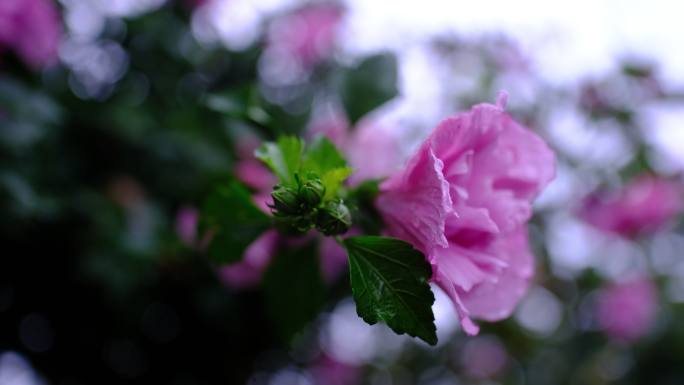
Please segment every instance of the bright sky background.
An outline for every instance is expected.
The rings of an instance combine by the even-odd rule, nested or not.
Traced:
[[[552,80],[563,81],[574,78],[579,74],[599,72],[610,67],[615,56],[627,53],[642,54],[660,59],[668,78],[684,81],[684,49],[682,45],[684,2],[676,0],[577,0],[560,2],[544,0],[479,0],[475,1],[451,0],[342,0],[349,7],[349,49],[363,52],[389,47],[403,47],[408,42],[417,42],[435,33],[451,30],[463,36],[476,35],[486,32],[502,32],[517,39],[525,49],[533,54],[544,73]],[[302,0],[216,0],[224,5],[216,14],[226,32],[245,33],[257,23],[260,14],[273,14],[288,7],[307,2]],[[87,18],[92,23],[92,10],[111,15],[133,14],[160,6],[166,0],[59,0],[68,7],[67,19],[78,20],[82,25]],[[89,27],[70,25],[81,29]]]
[[[543,0],[476,0],[344,0],[349,10],[341,37],[346,51],[359,54],[389,49],[398,53],[401,65],[401,97],[392,105],[397,116],[409,116],[430,126],[446,112],[440,110],[442,81],[436,73],[435,65],[425,53],[423,43],[433,36],[451,31],[464,38],[501,33],[515,40],[524,53],[532,59],[534,74],[553,84],[575,84],[581,78],[601,75],[612,68],[621,56],[641,57],[658,62],[667,86],[684,84],[684,2],[675,0],[578,0],[558,2]],[[240,50],[250,45],[259,35],[259,29],[264,16],[274,16],[306,1],[300,0],[214,0],[219,6],[194,14],[193,31],[200,40],[219,38],[228,48]],[[67,8],[66,19],[72,33],[79,37],[97,36],[103,27],[105,16],[130,15],[161,6],[165,0],[60,0]],[[658,106],[649,110],[648,116],[654,144],[664,148],[671,158],[684,167],[684,134],[684,108]],[[78,38],[63,47],[62,56],[65,62],[72,61],[82,67],[82,57],[68,53],[84,51],[82,39]],[[114,47],[95,47],[107,53],[109,58],[89,69],[101,73],[118,61],[111,59],[123,56]],[[517,90],[512,90],[511,103],[526,103],[526,97]],[[579,123],[569,137],[578,138]],[[118,72],[112,70],[110,82],[116,80]],[[589,149],[594,147],[595,140],[587,140]]]
[[[554,81],[564,82],[586,73],[599,73],[611,67],[617,55],[638,54],[658,58],[662,63],[664,72],[669,79],[684,81],[684,46],[682,40],[684,33],[684,2],[673,0],[579,0],[558,2],[545,0],[496,1],[492,0],[465,1],[461,0],[348,0],[351,12],[350,36],[354,48],[364,51],[389,46],[399,47],[410,41],[419,40],[432,33],[451,30],[465,36],[500,31],[517,39],[523,48],[534,56],[544,76]]]
[[[465,1],[461,0],[347,0],[350,12],[345,37],[347,49],[353,52],[368,52],[388,48],[399,51],[402,65],[402,100],[399,104],[413,115],[424,114],[427,122],[435,112],[430,110],[438,96],[441,85],[435,79],[434,70],[412,47],[417,47],[431,35],[452,31],[461,37],[480,36],[484,34],[501,33],[514,39],[525,54],[532,58],[535,74],[553,84],[577,84],[578,79],[601,75],[614,67],[620,57],[633,57],[654,60],[659,66],[667,87],[684,85],[684,2],[673,0],[579,0],[558,2],[545,0],[498,1],[494,0]],[[654,106],[647,109],[648,133],[652,143],[663,150],[679,170],[684,166],[684,110],[679,106]],[[566,138],[577,139],[585,125],[576,123]],[[588,151],[596,145],[595,139],[591,139],[580,151]],[[608,149],[617,146],[607,142]]]

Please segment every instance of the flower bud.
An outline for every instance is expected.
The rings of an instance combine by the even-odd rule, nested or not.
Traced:
[[[271,207],[275,214],[284,215],[300,214],[302,208],[298,196],[297,191],[289,187],[277,185],[271,195],[274,203]]]
[[[320,179],[317,178],[306,181],[300,190],[300,197],[305,206],[309,208],[314,208],[320,204],[325,194],[325,188],[322,183]]]
[[[316,217],[316,229],[327,236],[342,234],[349,230],[352,222],[349,210],[341,200],[337,199],[327,203],[324,208],[320,209]]]
[[[275,227],[281,234],[295,236],[304,234],[310,230],[314,225],[310,215],[274,215],[274,221]]]

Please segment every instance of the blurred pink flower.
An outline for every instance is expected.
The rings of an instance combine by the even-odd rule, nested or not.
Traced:
[[[400,168],[404,159],[401,152],[396,137],[381,127],[371,122],[361,122],[349,136],[347,141],[343,149],[350,164],[354,168],[355,172],[349,177],[349,182],[352,186],[357,185],[365,180],[385,178],[389,176]]]
[[[247,249],[239,262],[221,267],[219,273],[224,283],[229,286],[240,289],[247,289],[255,287],[260,283],[263,274],[279,250],[279,246],[292,247],[297,247],[315,239],[319,241],[318,250],[321,273],[326,282],[334,282],[346,268],[347,264],[346,252],[334,239],[326,237],[319,237],[313,232],[299,238],[284,237],[275,230],[269,230],[256,239]]]
[[[350,132],[349,122],[344,113],[336,110],[323,112],[314,118],[307,129],[307,139],[311,140],[312,139],[319,135],[323,135],[328,139],[339,149],[345,148]]]
[[[264,272],[275,255],[277,246],[283,239],[276,230],[269,230],[256,239],[245,251],[240,261],[220,268],[219,275],[224,283],[231,287],[239,289],[248,289],[258,285]],[[268,204],[272,202],[270,194],[272,188],[277,182],[276,177],[259,161],[254,157],[254,152],[259,146],[261,142],[256,136],[246,134],[238,138],[236,152],[239,159],[234,169],[235,177],[243,183],[256,191],[252,197],[256,206],[266,213],[271,214]]]
[[[360,383],[361,375],[360,368],[340,362],[326,355],[323,355],[317,359],[311,367],[311,371],[316,384],[337,385],[351,385]]]
[[[238,140],[236,149],[236,153],[238,157],[238,161],[234,169],[235,177],[249,187],[258,191],[269,194],[273,186],[277,183],[277,179],[273,173],[260,161],[256,159],[254,154],[256,150],[260,145],[261,141],[258,137],[244,133]],[[265,210],[267,213],[271,210]]]
[[[321,269],[324,279],[328,282],[334,282],[347,268],[347,257],[346,252],[343,247],[340,246],[334,238],[328,237],[320,237],[319,254],[321,257]],[[351,235],[350,233],[345,236]]]
[[[247,249],[244,254],[241,261],[221,268],[219,273],[224,283],[231,287],[241,289],[251,288],[256,286],[260,283],[262,275],[270,263],[276,251],[276,248],[281,238],[277,231],[273,230],[269,230],[256,239]]]
[[[408,241],[425,254],[433,266],[433,280],[452,298],[464,330],[469,334],[476,334],[479,328],[470,320],[470,316],[493,321],[507,317],[525,292],[533,272],[533,260],[528,245],[525,224],[532,214],[531,202],[555,176],[555,156],[542,139],[513,120],[504,110],[506,95],[501,93],[496,105],[480,104],[469,111],[444,120],[426,140],[404,168],[381,184],[381,193],[376,203],[387,224],[390,234]]]
[[[62,30],[59,13],[55,3],[51,0],[1,0],[0,5],[0,47],[6,47],[14,50],[21,59],[28,64],[37,68],[52,64],[56,61],[58,47],[62,34]]]
[[[604,231],[613,233],[627,237],[634,237],[643,233],[656,231],[682,212],[682,186],[673,182],[650,176],[642,176],[631,182],[619,191],[610,193],[602,192],[595,193],[586,198],[579,212],[579,216],[588,223]]]
[[[354,186],[366,180],[386,178],[400,168],[403,158],[397,138],[390,132],[372,121],[365,120],[352,129],[342,113],[333,113],[328,116],[315,120],[308,129],[310,138],[321,134],[328,138],[345,156],[350,165],[354,170],[348,181],[350,185]]]
[[[285,54],[298,61],[301,67],[310,68],[332,53],[335,42],[337,30],[343,15],[342,8],[329,4],[320,5],[311,5],[276,20],[270,28],[267,39],[269,48]]]
[[[197,229],[199,218],[199,213],[197,209],[193,207],[187,207],[187,206],[179,209],[176,216],[175,226],[176,234],[185,246],[194,246],[197,238]]]
[[[509,72],[522,74],[531,72],[531,64],[528,56],[516,43],[505,40],[498,41],[495,41],[492,47],[494,60],[498,67],[499,71],[504,72]]]
[[[623,341],[633,341],[647,334],[654,324],[658,306],[658,300],[657,291],[653,283],[646,279],[642,278],[614,284],[601,290],[598,297],[596,312],[599,325],[611,338]]]
[[[238,162],[235,168],[235,176],[246,185],[257,190],[269,190],[277,183],[277,179],[273,173],[259,161],[255,159],[245,159]]]
[[[271,190],[272,184],[271,187],[257,191],[252,197],[253,201],[257,207],[261,209],[264,213],[270,214],[271,212],[270,206],[273,204],[273,200],[271,196]]]
[[[466,342],[460,355],[463,369],[469,377],[476,379],[486,379],[491,378],[502,372],[505,368],[508,361],[508,355],[502,343],[495,337],[489,336],[475,338]]]

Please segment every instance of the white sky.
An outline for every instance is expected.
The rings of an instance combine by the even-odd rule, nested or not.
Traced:
[[[402,66],[402,96],[395,107],[407,109],[412,117],[423,113],[426,122],[433,118],[435,113],[430,107],[436,106],[441,85],[436,79],[430,63],[426,63],[416,47],[432,35],[451,30],[461,37],[501,33],[514,39],[525,54],[531,58],[537,75],[553,84],[576,84],[579,78],[601,75],[615,66],[618,58],[626,56],[655,60],[659,65],[666,85],[684,85],[684,1],[672,0],[582,0],[564,1],[532,0],[501,1],[493,0],[346,0],[350,11],[345,39],[346,49],[360,53],[390,48],[399,52]],[[653,144],[664,151],[664,168],[681,169],[684,165],[684,128],[684,109],[657,108],[650,111],[646,125]],[[569,133],[572,138],[583,125],[579,124]],[[520,95],[512,95],[514,100],[520,99]]]
[[[347,0],[351,11],[350,46],[361,51],[372,50],[388,46],[402,46],[408,41],[416,41],[431,33],[449,30],[465,35],[499,31],[516,38],[524,49],[532,53],[545,77],[562,82],[573,79],[582,74],[603,72],[613,64],[615,57],[626,53],[658,58],[662,63],[665,74],[670,79],[684,81],[684,47],[682,43],[684,2],[673,0],[580,0],[568,1],[528,0],[506,1],[484,0],[473,1],[453,0]]]
[[[450,31],[461,37],[477,37],[484,34],[501,33],[513,38],[526,55],[532,58],[535,74],[552,83],[576,84],[577,78],[601,74],[611,69],[618,57],[626,55],[656,60],[668,84],[684,84],[684,0],[576,0],[570,1],[527,0],[344,0],[349,10],[342,41],[347,52],[362,53],[390,49],[398,52],[401,63],[401,80],[402,98],[395,103],[394,109],[427,122],[433,121],[445,112],[439,110],[441,80],[436,76],[434,65],[421,49],[421,44],[434,35]],[[218,6],[196,14],[193,18],[193,29],[199,38],[213,39],[207,24],[215,25],[221,42],[233,49],[240,49],[249,45],[258,35],[258,27],[263,16],[276,14],[306,0],[217,0]],[[68,9],[66,17],[72,33],[97,36],[103,25],[103,18],[85,18],[98,12],[106,14],[126,14],[160,6],[165,0],[60,0]],[[668,155],[684,166],[684,142],[671,139],[682,137],[684,130],[681,123],[684,112],[656,109],[649,115],[655,132],[653,141],[659,145],[666,144]],[[511,101],[525,101],[524,95],[512,95]]]
[[[485,32],[503,32],[519,41],[522,47],[533,54],[542,72],[551,80],[562,81],[571,80],[581,74],[600,72],[610,67],[616,55],[634,53],[657,58],[662,62],[664,71],[670,79],[684,81],[684,50],[682,46],[684,2],[677,0],[584,0],[562,1],[536,0],[419,0],[343,0],[349,7],[348,49],[362,52],[391,47],[403,47],[408,42],[416,42],[433,34],[448,30],[458,32],[461,36],[476,35]],[[223,28],[243,29],[257,18],[252,13],[273,13],[285,7],[306,2],[304,0],[219,0],[224,6],[219,14]],[[161,5],[166,0],[60,0],[70,11],[67,16],[84,16],[83,8],[98,9],[108,14],[127,14]]]

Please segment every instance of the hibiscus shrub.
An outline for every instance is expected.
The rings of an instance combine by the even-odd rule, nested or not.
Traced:
[[[438,343],[432,308],[434,301],[428,282],[434,282],[450,296],[465,333],[475,335],[479,329],[471,320],[471,316],[491,321],[500,320],[509,316],[526,291],[533,273],[534,259],[528,245],[526,225],[531,216],[531,202],[555,176],[555,156],[541,138],[518,123],[504,111],[507,95],[503,93],[498,96],[497,105],[481,104],[469,111],[444,120],[430,135],[402,168],[381,182],[370,200],[374,211],[356,214],[363,217],[380,215],[387,225],[382,231],[397,238],[357,235],[341,239],[355,225],[345,199],[355,200],[356,189],[343,183],[354,171],[329,139],[319,136],[308,146],[295,137],[283,137],[260,146],[254,154],[279,178],[270,195],[256,194],[252,202],[245,188],[234,182],[220,188],[206,205],[203,216],[210,221],[207,230],[212,238],[208,250],[217,262],[237,262],[246,257],[245,252],[270,223],[280,234],[293,242],[305,243],[316,232],[324,236],[334,236],[348,254],[352,293],[360,316],[370,324],[383,321],[397,333],[419,337],[430,344]],[[304,264],[302,258],[289,256],[291,264]],[[317,282],[317,277],[300,275],[299,279]],[[368,164],[358,164],[361,175]]]
[[[0,384],[327,384],[335,385],[384,384],[675,384],[684,379],[683,286],[681,251],[684,244],[682,157],[676,133],[683,88],[666,82],[655,64],[634,60],[622,61],[610,74],[563,84],[548,84],[516,43],[500,35],[463,38],[448,34],[407,41],[392,51],[357,51],[343,40],[357,15],[335,1],[171,0],[162,1],[0,0],[0,236],[4,247],[0,264]],[[415,63],[426,65],[433,84],[414,82]]]

